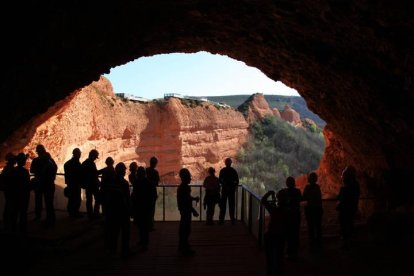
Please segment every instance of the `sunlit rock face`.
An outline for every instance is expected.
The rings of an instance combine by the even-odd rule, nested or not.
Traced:
[[[347,162],[352,162],[370,183],[380,183],[382,172],[404,170],[413,173],[414,163],[414,84],[412,76],[414,69],[414,27],[410,2],[387,1],[328,1],[316,3],[310,0],[300,1],[196,0],[180,1],[119,1],[110,5],[97,5],[63,0],[59,1],[36,1],[22,5],[18,2],[9,2],[19,13],[19,24],[13,25],[6,16],[0,19],[6,28],[2,34],[4,43],[2,66],[6,69],[1,82],[2,104],[0,111],[0,140],[4,141],[17,129],[78,89],[88,85],[115,66],[121,65],[140,57],[166,53],[207,51],[227,55],[259,69],[274,80],[278,80],[298,90],[307,102],[309,108],[316,113],[326,122],[338,143],[331,145],[348,154]],[[369,188],[374,192],[381,188],[375,184]],[[392,190],[399,185],[391,182],[388,188]],[[411,183],[408,178],[402,183]],[[366,187],[368,182],[361,182]]]
[[[252,95],[243,103],[243,104],[238,107],[238,110],[242,113],[243,113],[247,120],[250,124],[256,121],[261,120],[267,116],[274,116],[274,112],[270,107],[263,94],[261,93],[256,93]]]
[[[272,111],[273,115],[279,118],[281,118],[281,116],[280,111],[276,108],[272,108]]]
[[[82,160],[86,158],[90,149],[97,149],[101,155],[97,162],[98,168],[105,166],[104,161],[109,155],[117,162],[129,163],[135,160],[139,165],[148,166],[150,157],[155,156],[160,160],[158,168],[163,182],[170,183],[178,183],[178,171],[183,167],[189,168],[196,182],[206,175],[207,168],[211,166],[217,169],[224,166],[223,161],[226,157],[234,157],[247,137],[248,124],[240,113],[232,109],[217,109],[214,105],[205,103],[195,107],[187,106],[180,99],[172,98],[164,102],[156,102],[144,103],[122,100],[115,96],[109,81],[102,77],[99,81],[77,91],[52,107],[44,114],[33,119],[27,124],[14,133],[0,148],[0,153],[3,158],[8,151],[17,152],[22,151],[30,153],[31,158],[35,157],[35,146],[40,143],[44,145],[59,165],[59,171],[63,172],[63,165],[65,161],[71,158],[73,148],[79,147],[83,153]]]
[[[284,108],[284,109],[280,114],[282,119],[290,123],[295,126],[301,126],[302,124],[302,122],[299,113],[293,109],[293,108],[288,105],[287,104]]]

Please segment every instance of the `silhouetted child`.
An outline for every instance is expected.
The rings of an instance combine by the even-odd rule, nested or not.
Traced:
[[[270,216],[270,220],[267,226],[267,229],[264,235],[264,242],[266,257],[266,266],[267,276],[280,276],[283,272],[283,262],[285,245],[287,238],[289,212],[287,208],[287,193],[278,193],[275,200],[275,191],[269,191],[262,197],[261,202],[269,214]],[[268,200],[271,195],[272,199]]]
[[[151,184],[146,176],[146,171],[144,167],[140,166],[137,170],[135,179],[133,183],[133,189],[132,193],[131,198],[134,208],[133,212],[134,222],[137,225],[139,234],[139,239],[138,246],[141,246],[141,249],[145,251],[148,249],[149,237],[149,233],[152,220],[152,207],[156,199],[157,193],[155,186]]]
[[[180,214],[181,215],[179,229],[179,251],[184,255],[190,256],[195,254],[195,251],[191,247],[189,243],[189,238],[191,231],[191,219],[193,214],[196,217],[200,216],[197,211],[193,208],[192,203],[194,201],[198,202],[200,197],[195,197],[191,196],[191,189],[189,185],[191,181],[191,175],[188,169],[184,168],[180,170],[179,175],[181,179],[181,183],[177,190],[177,203]]]
[[[286,180],[286,186],[288,187],[279,191],[281,197],[287,198],[287,206],[289,213],[288,227],[287,246],[287,254],[289,259],[293,260],[297,259],[298,255],[299,246],[300,224],[301,220],[300,203],[302,199],[300,190],[295,187],[295,179],[290,176]]]
[[[218,202],[219,204],[220,196],[220,187],[219,180],[217,176],[215,176],[215,169],[211,167],[208,170],[209,175],[204,179],[203,186],[205,189],[205,194],[203,202],[205,210],[206,209],[207,209],[206,213],[207,217],[207,222],[206,220],[207,225],[212,225],[214,224],[213,219],[215,210],[215,206]]]
[[[308,175],[308,183],[305,187],[303,194],[303,201],[306,201],[305,210],[305,215],[307,223],[310,248],[312,252],[316,252],[321,250],[322,244],[322,216],[323,212],[322,203],[322,197],[320,187],[317,183],[318,176],[314,171]]]
[[[340,224],[341,232],[342,239],[344,240],[344,247],[347,247],[349,242],[348,241],[352,236],[353,234],[355,217],[357,213],[360,193],[360,189],[359,184],[356,178],[356,169],[352,166],[347,166],[344,170],[342,174],[342,186],[339,193],[338,198],[337,207],[338,215],[338,219]]]

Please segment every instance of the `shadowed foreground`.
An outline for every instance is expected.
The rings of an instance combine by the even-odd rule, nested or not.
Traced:
[[[150,233],[150,244],[148,252],[139,252],[125,261],[118,256],[111,256],[103,249],[103,221],[89,222],[86,218],[75,220],[67,218],[66,213],[60,213],[58,223],[54,229],[43,229],[39,222],[30,222],[29,235],[25,238],[1,234],[1,275],[167,275],[265,275],[265,260],[263,250],[259,248],[257,242],[242,223],[232,225],[228,222],[223,225],[206,226],[204,222],[193,221],[190,241],[198,255],[191,257],[180,256],[177,251],[177,240],[178,222],[157,222],[155,231]],[[299,261],[285,261],[285,275],[342,275],[413,275],[414,268],[410,267],[412,249],[414,244],[413,239],[406,238],[385,243],[383,239],[374,236],[367,231],[366,227],[359,226],[356,239],[348,250],[341,249],[341,242],[334,232],[326,233],[324,238],[325,248],[323,255],[315,258],[308,254],[306,232],[302,231],[301,251]],[[133,224],[131,243],[133,249],[136,241],[136,232]],[[14,265],[12,260],[20,261],[19,265]]]

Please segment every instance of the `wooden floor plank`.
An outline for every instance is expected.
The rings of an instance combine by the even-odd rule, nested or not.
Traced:
[[[139,253],[126,260],[110,256],[104,251],[102,242],[96,242],[88,247],[62,258],[58,256],[35,265],[30,271],[30,275],[41,275],[48,274],[51,270],[56,275],[147,275],[191,275],[195,276],[210,275],[216,276],[223,275],[264,275],[264,256],[253,236],[249,234],[246,227],[241,224],[231,225],[231,224],[208,226],[201,222],[193,222],[190,242],[196,252],[196,256],[181,256],[177,250],[178,240],[178,222],[156,222],[156,230],[150,234],[150,245],[148,251]],[[137,237],[135,229],[133,225],[131,239],[133,244]]]

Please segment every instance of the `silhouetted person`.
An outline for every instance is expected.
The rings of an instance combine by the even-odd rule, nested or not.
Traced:
[[[124,163],[120,162],[115,166],[116,178],[114,183],[108,186],[108,196],[106,199],[105,220],[106,218],[105,226],[107,229],[109,236],[109,248],[111,253],[115,255],[117,248],[117,242],[120,232],[121,234],[121,256],[124,258],[128,257],[131,253],[129,245],[130,239],[130,197],[128,181],[124,178],[126,174],[126,167]]]
[[[307,223],[309,239],[310,247],[311,251],[314,252],[320,251],[322,247],[322,216],[323,212],[322,203],[322,197],[320,187],[317,183],[318,178],[317,173],[313,172],[308,175],[308,183],[305,187],[302,200],[306,202],[305,208],[305,215]]]
[[[267,225],[267,229],[264,235],[264,244],[266,256],[266,276],[280,276],[283,272],[283,262],[285,246],[288,232],[288,220],[289,212],[287,208],[287,202],[288,198],[286,193],[278,193],[275,199],[275,191],[269,191],[262,197],[261,202],[270,215],[270,220]],[[268,199],[271,195],[271,200]]]
[[[131,162],[129,166],[129,170],[130,172],[128,176],[128,178],[130,185],[133,185],[137,176],[138,165],[137,162]]]
[[[191,225],[192,215],[198,217],[199,215],[197,211],[193,208],[192,203],[194,201],[198,202],[200,197],[193,197],[191,194],[191,189],[189,185],[191,182],[191,175],[188,169],[182,168],[179,173],[180,178],[181,182],[177,190],[177,203],[180,214],[179,237],[179,251],[184,255],[194,255],[195,251],[191,247],[189,243],[189,238],[191,231]]]
[[[154,156],[150,158],[150,166],[146,168],[146,173],[147,177],[150,182],[155,188],[158,187],[160,179],[159,173],[156,167],[158,163],[158,159]],[[151,212],[152,212],[151,218],[152,217],[150,228],[150,230],[154,230],[154,219],[155,215],[156,201],[154,201],[153,207]]]
[[[128,180],[129,180],[130,187],[133,186],[136,181],[137,177],[138,164],[135,161],[130,163],[129,168]],[[135,225],[136,223],[136,200],[134,200],[135,195],[133,194],[133,190],[131,193],[131,216],[134,220]],[[138,246],[140,246],[139,242],[138,241]]]
[[[146,171],[144,167],[140,166],[137,169],[136,177],[133,183],[133,191],[131,196],[131,200],[133,204],[134,221],[138,228],[139,236],[139,240],[138,245],[144,251],[148,249],[149,237],[150,228],[152,220],[152,208],[156,199],[157,193],[155,186],[151,184],[146,176]]]
[[[301,219],[300,204],[302,198],[300,190],[295,187],[295,179],[290,176],[286,180],[286,184],[287,188],[283,189],[278,192],[279,196],[283,198],[287,198],[287,208],[289,212],[288,223],[287,248],[288,258],[293,260],[297,259],[298,255],[299,246],[300,224]]]
[[[67,210],[70,217],[77,218],[82,217],[79,211],[81,204],[81,193],[82,171],[82,166],[80,161],[81,153],[80,148],[75,148],[72,152],[72,158],[64,163],[65,183],[66,183],[68,192],[67,193],[68,201],[67,206]]]
[[[19,153],[16,158],[17,165],[14,169],[13,178],[13,193],[14,201],[15,205],[13,209],[12,224],[12,231],[16,230],[17,223],[18,223],[20,231],[26,232],[27,228],[27,214],[30,196],[30,175],[29,170],[25,168],[26,162],[28,156],[24,153]]]
[[[359,184],[356,178],[356,169],[352,166],[347,166],[344,170],[342,174],[342,186],[339,193],[337,207],[339,223],[340,223],[341,233],[342,238],[344,241],[344,246],[348,246],[348,240],[352,237],[354,228],[354,223],[356,215],[358,210],[358,206],[360,193],[360,189]]]
[[[225,167],[220,170],[219,177],[219,181],[221,185],[221,197],[220,208],[219,223],[223,225],[226,212],[227,202],[228,200],[229,209],[229,213],[232,224],[236,223],[235,212],[235,198],[237,189],[239,182],[239,177],[237,171],[231,166],[232,162],[231,158],[225,158]]]
[[[13,196],[14,182],[13,178],[14,170],[16,162],[16,156],[9,152],[6,156],[6,164],[2,171],[1,176],[1,183],[2,189],[4,193],[5,199],[5,203],[3,217],[4,226],[7,231],[12,231],[12,216],[14,207],[16,203],[15,202]]]
[[[40,219],[42,210],[42,199],[44,198],[46,210],[46,226],[50,226],[54,225],[56,217],[55,216],[54,203],[55,183],[54,183],[56,176],[57,170],[57,166],[55,162],[49,153],[45,149],[43,145],[39,144],[36,148],[36,150],[38,157],[34,158],[30,168],[30,172],[34,174],[35,192],[35,209],[36,219]]]
[[[31,185],[35,195],[34,197],[35,201],[35,219],[33,220],[40,220],[43,207],[43,196],[42,185],[40,177],[41,172],[41,168],[44,163],[45,158],[46,150],[43,145],[40,144],[36,146],[36,152],[38,156],[33,159],[31,163],[30,169],[30,173],[34,175],[31,181]]]
[[[205,194],[203,202],[205,210],[206,209],[207,209],[206,213],[207,217],[207,221],[205,222],[209,225],[214,225],[213,219],[215,210],[215,206],[220,200],[220,187],[219,180],[217,176],[215,176],[215,169],[211,167],[208,170],[209,175],[204,179],[203,186],[205,189]]]
[[[98,176],[98,171],[96,166],[95,161],[100,156],[97,150],[94,149],[89,152],[88,158],[82,163],[82,169],[83,181],[86,193],[86,206],[87,212],[89,219],[99,218],[100,216],[99,209],[100,211],[100,196],[99,192],[100,186],[100,182]],[[92,204],[94,199],[94,205]]]
[[[103,169],[98,170],[98,175],[102,176],[101,177],[101,180],[99,194],[99,198],[101,202],[102,206],[102,212],[105,213],[105,202],[103,199],[107,197],[108,190],[108,186],[115,182],[116,176],[114,165],[114,161],[112,157],[107,157],[105,161],[106,167],[102,168]]]

